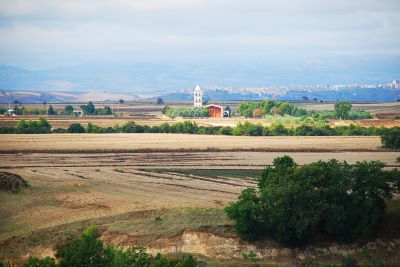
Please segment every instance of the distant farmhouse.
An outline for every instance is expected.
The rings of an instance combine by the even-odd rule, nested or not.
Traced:
[[[206,107],[209,111],[210,117],[215,118],[230,117],[231,115],[231,111],[229,106],[225,107],[218,105],[214,104],[211,104],[204,106],[205,109]],[[203,108],[203,103],[202,99],[203,95],[202,89],[201,89],[199,85],[197,85],[194,90],[194,108]]]

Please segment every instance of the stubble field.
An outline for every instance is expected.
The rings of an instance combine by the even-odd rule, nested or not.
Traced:
[[[0,170],[20,174],[31,186],[17,194],[0,192],[0,258],[22,259],[30,255],[45,256],[54,254],[55,249],[90,225],[98,225],[106,242],[121,246],[144,245],[152,252],[174,253],[178,251],[194,253],[209,260],[233,258],[240,261],[243,252],[252,249],[265,253],[271,249],[279,251],[269,262],[290,262],[292,258],[285,249],[279,250],[273,242],[260,247],[242,243],[232,230],[233,223],[225,216],[223,209],[228,203],[235,200],[243,189],[256,186],[256,180],[265,165],[271,165],[275,156],[290,155],[300,164],[335,158],[353,163],[363,160],[381,160],[389,167],[397,166],[396,159],[399,153],[381,149],[379,137],[274,137],[210,136],[175,134],[51,134],[47,135],[2,135],[0,141]],[[382,236],[394,234],[384,229]],[[396,225],[395,231],[400,231]]]

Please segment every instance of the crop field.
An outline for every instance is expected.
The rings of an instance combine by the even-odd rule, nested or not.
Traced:
[[[229,203],[235,200],[243,189],[255,187],[264,166],[271,165],[275,157],[286,155],[292,156],[299,165],[321,160],[338,159],[353,163],[364,160],[381,160],[389,168],[397,166],[396,159],[399,153],[382,149],[379,137],[271,137],[217,136],[174,134],[47,134],[29,135],[0,135],[0,171],[21,175],[30,186],[18,193],[0,192],[0,259],[7,257],[15,261],[25,259],[30,255],[43,256],[54,255],[55,250],[90,225],[97,225],[101,231],[103,241],[124,247],[137,245],[146,246],[151,253],[160,252],[170,254],[181,252],[189,252],[216,264],[224,259],[230,259],[234,266],[248,264],[242,260],[242,253],[251,249],[266,256],[272,250],[277,252],[272,256],[267,256],[268,262],[287,263],[293,260],[292,252],[278,248],[271,240],[263,245],[244,244],[233,231],[233,222],[226,217],[223,208]],[[380,236],[400,236],[400,218],[396,219],[399,207],[396,201],[388,205],[393,212],[389,212],[388,227],[381,230]],[[341,258],[328,255],[321,261]],[[319,255],[316,249],[312,254]]]
[[[290,136],[280,137],[268,137],[262,136],[258,137],[244,136],[200,135],[178,134],[142,134],[44,134],[40,135],[18,134],[5,134],[1,136],[1,144],[0,151],[5,152],[21,151],[30,152],[52,151],[61,152],[75,152],[84,151],[111,152],[128,151],[132,152],[151,151],[207,151],[218,151],[222,150],[231,151],[294,151],[301,152],[324,151],[332,152],[335,151],[381,151],[380,137],[368,136],[353,136],[337,137],[333,136],[313,137],[294,137]]]

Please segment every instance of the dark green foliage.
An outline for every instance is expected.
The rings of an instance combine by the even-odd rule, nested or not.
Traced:
[[[164,104],[164,103],[163,99],[159,98],[157,98],[157,104],[160,105]]]
[[[261,136],[263,131],[263,127],[260,125],[258,125],[252,124],[246,121],[244,124],[239,123],[236,127],[234,127],[232,131],[233,135],[240,135],[257,136]]]
[[[265,231],[263,216],[263,212],[262,205],[260,201],[260,197],[257,191],[251,187],[247,189],[243,190],[241,194],[236,202],[231,204],[225,208],[228,217],[235,220],[236,222],[234,227],[237,232],[244,235],[246,239],[251,240],[259,239]]]
[[[82,105],[81,108],[83,112],[84,115],[111,115],[113,114],[111,108],[108,106],[103,107],[105,108],[98,108],[98,110],[90,100],[87,105]]]
[[[264,234],[268,234],[282,244],[298,246],[303,245],[314,238],[318,232],[340,242],[351,242],[361,238],[369,238],[380,223],[385,211],[385,201],[391,198],[393,193],[400,189],[397,185],[400,181],[399,170],[384,170],[384,164],[376,161],[366,162],[358,162],[352,165],[334,160],[325,162],[320,161],[298,167],[289,155],[274,159],[274,168],[270,167],[265,168],[259,182],[259,190],[251,189],[244,190],[236,202],[230,204],[226,209],[227,216],[236,221],[235,227],[236,231],[247,239],[252,240],[261,238]]]
[[[85,116],[86,115],[94,115],[96,114],[96,110],[94,105],[90,100],[87,105],[82,105],[81,108]]]
[[[106,261],[107,257],[105,257],[104,248],[102,241],[98,239],[100,235],[96,227],[90,227],[85,230],[80,238],[74,240],[69,244],[60,250],[59,254],[61,258],[59,265],[61,267],[67,267],[71,266],[82,267],[96,267],[107,266]]]
[[[63,114],[66,115],[72,115],[74,110],[72,105],[66,105],[64,109],[64,110]]]
[[[20,120],[17,124],[16,128],[15,129],[15,133],[33,134],[37,134],[50,133],[51,131],[51,125],[42,117],[40,117],[38,121],[32,121]]]
[[[75,123],[71,124],[67,129],[67,132],[70,133],[85,133],[85,130],[83,126],[79,123]]]
[[[321,120],[338,118],[355,120],[356,119],[368,119],[372,118],[371,113],[361,110],[351,110],[351,104],[347,102],[337,102],[335,105],[335,111],[308,111],[304,109],[295,107],[294,105],[287,102],[276,101],[270,100],[265,100],[262,102],[249,102],[241,103],[238,107],[238,113],[243,116],[248,118],[254,116],[254,111],[260,109],[260,114],[273,115],[288,115],[296,117],[305,117],[305,116],[322,119]]]
[[[22,266],[23,267],[56,267],[57,265],[54,259],[50,257],[47,257],[43,259],[39,259],[34,257],[30,257]]]
[[[345,119],[347,119],[349,115],[350,109],[351,111],[352,105],[348,102],[343,101],[341,102],[336,102],[334,106],[335,114],[336,114],[336,118]]]
[[[62,128],[59,128],[52,130],[52,133],[67,133],[67,129]]]
[[[99,239],[100,235],[97,227],[88,227],[83,233],[80,238],[77,238],[59,250],[58,254],[60,258],[57,264],[53,258],[47,257],[43,259],[31,258],[21,266],[26,267],[112,267],[193,267],[198,266],[198,262],[191,255],[187,254],[174,258],[169,258],[158,254],[155,256],[149,255],[143,247],[131,247],[126,250],[120,249],[110,245],[105,247],[103,242]]]
[[[14,114],[17,115],[23,115],[25,109],[24,107],[20,108],[18,107],[20,106],[14,106]]]
[[[218,132],[218,134],[223,135],[232,135],[233,133],[233,132],[231,127],[222,127]]]
[[[238,107],[238,113],[245,117],[252,117],[254,110],[259,109],[261,110],[263,114],[276,115],[290,115],[294,116],[299,117],[307,115],[307,111],[296,107],[294,105],[287,102],[275,101],[269,100],[265,100],[261,102],[249,102],[241,103]]]
[[[50,115],[57,115],[57,113],[52,106],[53,105],[50,105],[47,111],[47,114]]]
[[[350,256],[346,256],[342,258],[341,267],[357,267],[360,265],[358,265],[356,260]]]
[[[191,108],[185,107],[173,108],[166,106],[165,106],[163,110],[163,114],[171,118],[179,117],[194,118],[205,117],[209,117],[209,110],[206,108]]]
[[[100,109],[96,109],[95,114],[98,115],[111,115],[113,114],[111,108],[108,106],[103,107],[105,108]]]
[[[100,127],[89,123],[86,129],[86,133],[178,133],[220,135],[237,135],[260,136],[374,136],[381,135],[384,143],[384,147],[395,149],[399,149],[399,135],[400,127],[394,127],[390,129],[384,128],[368,127],[355,126],[357,125],[331,127],[325,124],[320,124],[306,120],[301,125],[296,128],[285,128],[281,123],[273,124],[269,127],[264,127],[258,124],[253,124],[249,122],[239,123],[236,127],[202,126],[199,127],[195,122],[188,121],[180,122],[173,124],[164,123],[158,126],[138,125],[133,122],[129,122],[121,126],[117,125],[113,127]],[[16,128],[10,127],[0,127],[0,134],[23,133],[50,133],[51,125],[42,118],[37,122],[33,122],[22,120],[18,123]],[[77,124],[70,125],[66,132],[84,133],[83,127]],[[52,132],[59,133],[65,132],[63,129],[57,129]]]
[[[384,148],[388,148],[396,150],[400,149],[400,127],[394,127],[392,128],[384,129],[381,135],[381,140]]]

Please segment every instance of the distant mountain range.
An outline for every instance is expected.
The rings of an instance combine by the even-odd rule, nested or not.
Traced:
[[[400,97],[400,89],[380,88],[346,88],[338,90],[298,90],[294,89],[288,90],[270,90],[266,89],[265,92],[241,90],[224,89],[204,89],[204,100],[261,100],[265,99],[284,100],[302,100],[305,96],[311,101],[334,101],[338,100],[355,101],[367,101],[390,102],[397,101]],[[32,103],[55,102],[62,103],[77,102],[100,101],[117,101],[120,99],[128,100],[147,99],[155,99],[159,97],[165,100],[193,100],[193,93],[190,89],[176,92],[155,94],[150,96],[144,96],[132,95],[127,93],[105,92],[76,92],[54,91],[42,92],[44,91],[0,91],[0,103],[5,103],[17,101],[24,103]]]
[[[397,101],[400,97],[400,89],[382,88],[351,88],[316,90],[293,89],[289,90],[282,89],[280,93],[279,90],[272,90],[265,89],[264,92],[259,92],[262,90],[255,90],[255,92],[244,90],[239,90],[235,91],[231,89],[228,90],[224,89],[204,90],[204,98],[208,100],[210,99],[215,100],[261,100],[265,99],[284,100],[301,100],[306,96],[309,100],[328,101],[335,101],[339,100],[354,101],[367,101],[390,102]],[[174,92],[161,95],[160,97],[167,100],[188,100],[193,98],[193,93],[188,90],[186,91]]]
[[[57,102],[78,102],[92,100],[97,101],[125,99],[140,99],[159,97],[167,99],[192,99],[192,90],[197,83],[206,88],[205,97],[209,99],[244,100],[276,99],[287,100],[298,100],[305,96],[311,99],[315,98],[326,101],[344,100],[359,101],[395,101],[400,97],[398,89],[382,88],[360,88],[352,86],[333,89],[329,88],[309,90],[301,86],[274,86],[273,84],[333,84],[341,83],[346,84],[357,82],[372,84],[387,83],[399,77],[398,64],[393,61],[379,66],[371,66],[364,62],[356,62],[346,69],[335,67],[334,63],[330,69],[316,69],[312,66],[294,66],[290,64],[276,66],[271,63],[230,65],[226,63],[214,64],[163,64],[141,63],[117,64],[89,64],[55,69],[37,70],[31,70],[5,65],[0,65],[0,102],[5,103],[16,100],[26,103]],[[370,72],[373,68],[381,70],[379,72]],[[266,90],[257,90],[263,86],[268,86]],[[354,70],[350,76],[350,69]]]

